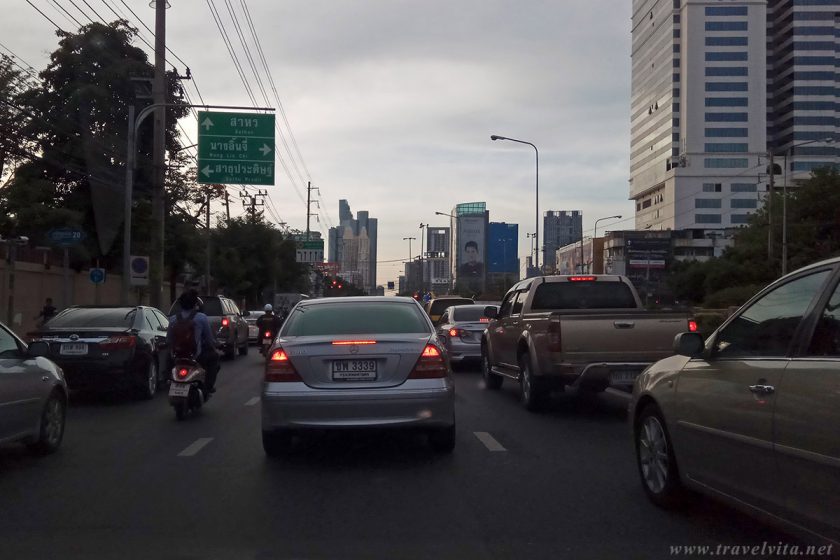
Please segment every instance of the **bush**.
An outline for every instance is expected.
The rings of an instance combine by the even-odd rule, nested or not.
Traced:
[[[704,303],[704,307],[715,308],[724,308],[734,306],[740,306],[764,287],[763,285],[749,284],[750,285],[728,287],[708,295]]]

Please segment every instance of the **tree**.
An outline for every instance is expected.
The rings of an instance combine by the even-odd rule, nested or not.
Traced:
[[[12,175],[17,164],[26,159],[28,142],[21,132],[27,117],[15,109],[23,93],[34,84],[28,81],[17,68],[13,60],[5,55],[0,55],[0,100],[5,100],[5,103],[0,103],[0,186],[2,186],[5,180]]]

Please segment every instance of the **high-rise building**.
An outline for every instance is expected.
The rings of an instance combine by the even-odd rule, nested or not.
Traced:
[[[450,241],[451,229],[447,227],[430,227],[426,228],[426,248],[423,267],[424,279],[424,288],[439,294],[447,292],[451,284],[450,267]]]
[[[378,219],[369,217],[368,211],[359,211],[355,219],[346,200],[339,200],[339,207],[340,225],[329,229],[329,262],[338,264],[338,274],[346,280],[365,290],[369,294],[375,293],[376,281],[377,237]]]
[[[767,151],[771,150],[792,175],[780,178],[777,184],[806,176],[813,167],[837,164],[836,149],[819,141],[836,133],[837,98],[834,65],[835,12],[840,11],[840,0],[799,1],[795,0],[633,0],[632,32],[631,141],[630,198],[635,202],[635,229],[724,228],[743,225],[758,208],[767,190]],[[813,141],[812,145],[795,148],[790,162],[781,157],[795,145]]]
[[[544,253],[543,263],[547,273],[556,269],[556,250],[560,248],[580,240],[582,235],[582,215],[580,211],[547,211],[544,215],[543,231]]]

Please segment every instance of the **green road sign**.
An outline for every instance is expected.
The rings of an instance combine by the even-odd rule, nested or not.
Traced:
[[[324,246],[324,240],[314,240],[312,241],[297,241],[297,248],[305,250],[323,250]]]
[[[215,112],[199,110],[198,115],[198,183],[274,185],[275,118],[272,114]]]

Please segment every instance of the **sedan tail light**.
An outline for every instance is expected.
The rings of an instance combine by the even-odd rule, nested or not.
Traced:
[[[229,319],[225,318],[222,318],[221,322],[221,326],[224,327],[228,327],[230,322]]]
[[[303,381],[295,369],[286,352],[281,348],[277,348],[272,353],[266,365],[264,380],[266,382],[298,382]]]
[[[463,333],[462,329],[452,328],[447,332],[450,337],[454,337],[461,336]]]
[[[136,336],[128,336],[120,335],[118,336],[113,336],[100,342],[99,347],[104,350],[109,350],[128,349],[136,346]]]
[[[690,332],[697,332],[698,330],[698,325],[696,321],[694,320],[689,320],[688,323],[688,328]]]
[[[437,346],[431,344],[427,344],[424,349],[408,378],[411,379],[429,379],[446,377],[448,371],[445,360],[441,351]]]

